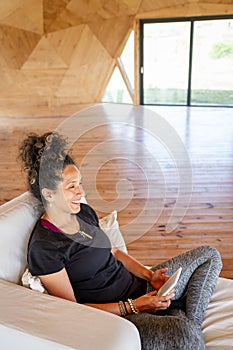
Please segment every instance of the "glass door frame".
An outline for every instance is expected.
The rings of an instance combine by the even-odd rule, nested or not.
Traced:
[[[209,16],[187,17],[166,18],[150,19],[140,19],[139,24],[139,97],[140,105],[144,105],[144,25],[148,23],[157,23],[180,22],[191,22],[190,28],[189,51],[188,81],[188,85],[187,94],[186,104],[167,104],[163,103],[145,104],[148,105],[155,105],[178,106],[193,106],[210,107],[210,105],[192,103],[191,98],[192,88],[191,90],[192,78],[192,70],[193,52],[194,30],[194,22],[200,21],[211,20],[233,19],[233,15],[219,15],[215,16]],[[227,107],[232,108],[232,105],[228,105],[220,104],[215,105],[211,104],[211,107]]]

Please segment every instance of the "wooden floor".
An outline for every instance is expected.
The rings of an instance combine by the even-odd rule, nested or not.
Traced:
[[[50,130],[57,130],[70,136],[74,156],[79,164],[83,178],[83,183],[88,202],[95,208],[100,216],[117,209],[122,232],[127,243],[129,253],[145,264],[152,265],[180,253],[203,244],[209,244],[218,248],[221,253],[224,265],[221,276],[233,278],[233,108],[171,107],[135,107],[128,105],[97,105],[86,109],[82,106],[74,106],[65,110],[46,112],[42,110],[33,114],[26,110],[23,116],[12,110],[0,116],[1,187],[0,196],[0,204],[18,195],[26,190],[25,181],[17,155],[18,146],[28,132],[33,131],[41,133]],[[79,113],[71,114],[82,109]]]

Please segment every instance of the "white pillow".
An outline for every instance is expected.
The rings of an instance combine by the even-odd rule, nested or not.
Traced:
[[[99,224],[101,228],[108,236],[112,244],[112,246],[118,248],[127,254],[127,250],[125,242],[120,230],[119,225],[117,218],[117,212],[115,209],[113,212],[99,220]]]
[[[233,339],[233,300],[232,296],[233,284],[233,280],[220,277],[217,284],[215,291],[211,298],[211,300],[206,311],[203,324],[202,325],[202,329],[204,336],[207,350],[214,350],[219,349],[223,350],[232,349]]]
[[[47,292],[41,282],[40,278],[36,276],[32,276],[32,275],[29,271],[27,267],[22,277],[21,281],[23,286],[30,289],[41,292],[42,293],[47,293]]]
[[[34,198],[34,196],[28,192],[26,192],[21,195],[6,203],[0,206],[0,278],[4,279],[11,282],[19,283],[21,277],[26,265],[27,247],[29,237],[35,223],[42,211],[42,208],[38,200]]]

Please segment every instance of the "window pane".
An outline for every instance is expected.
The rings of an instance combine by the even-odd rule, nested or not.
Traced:
[[[196,21],[194,25],[193,67],[192,70],[192,104],[229,104],[233,105],[233,19],[227,19],[225,20]]]
[[[190,22],[175,22],[171,23],[148,23],[144,24],[144,55],[143,59],[144,63],[144,104],[150,104],[162,103],[169,104],[186,104],[187,97],[188,79],[189,49],[190,27]]]
[[[106,102],[111,103],[109,102],[118,103],[127,103],[132,104],[132,100],[129,94],[121,75],[118,68],[116,66],[114,70],[114,71],[106,89],[106,90],[102,99],[102,102]]]
[[[125,71],[130,82],[132,89],[134,89],[134,31],[132,31],[129,37],[125,47],[122,53],[121,58],[122,61],[125,69]]]
[[[132,99],[128,91],[125,83],[117,66],[115,68],[110,80],[102,98],[102,102],[126,103],[132,104]],[[133,92],[134,82],[134,31],[132,31],[128,39],[120,58],[124,68],[125,74],[127,77],[131,86]]]

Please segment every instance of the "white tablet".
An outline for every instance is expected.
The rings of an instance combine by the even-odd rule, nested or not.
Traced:
[[[174,288],[177,283],[181,273],[182,269],[181,267],[163,284],[163,285],[159,290],[157,293],[157,296],[164,296],[168,294],[171,290],[173,288]]]

